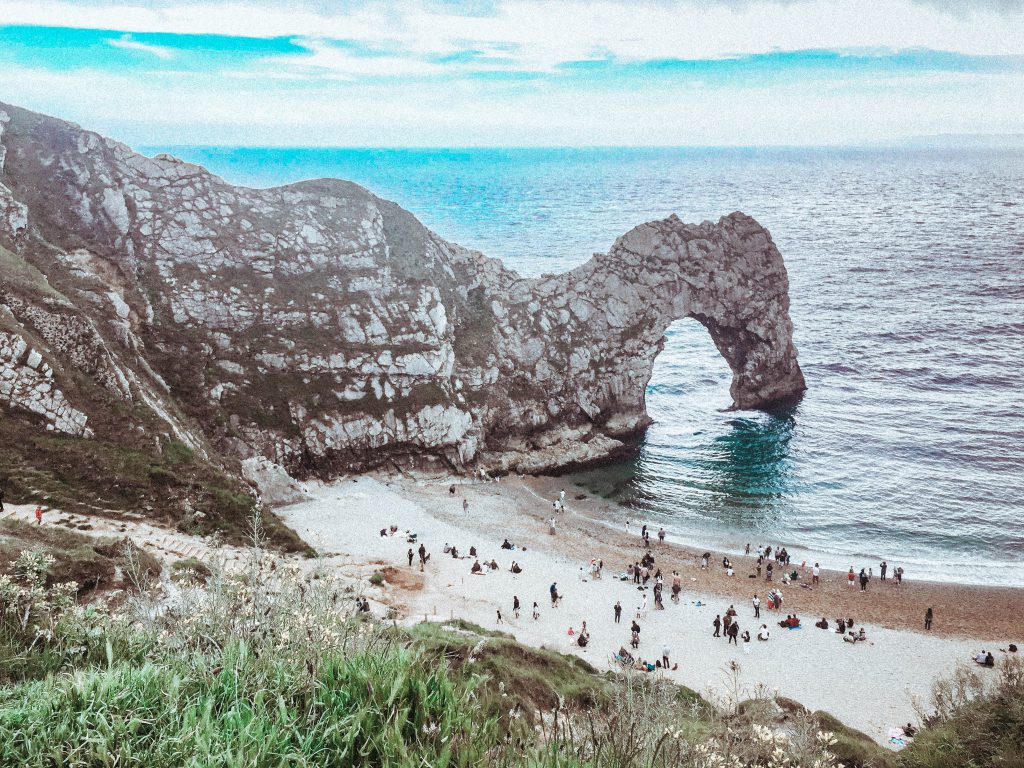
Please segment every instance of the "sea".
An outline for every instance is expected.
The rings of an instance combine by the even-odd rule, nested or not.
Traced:
[[[670,327],[646,395],[653,422],[635,457],[565,478],[567,483],[611,500],[609,524],[664,526],[672,538],[719,551],[740,552],[746,544],[786,545],[795,561],[819,561],[828,568],[903,566],[906,578],[1024,587],[1024,149],[799,148],[371,149],[266,149],[211,147],[152,147],[203,165],[235,184],[263,187],[320,177],[348,178],[401,205],[443,237],[494,256],[527,277],[563,271],[579,265],[637,224],[676,213],[687,222],[711,221],[739,209],[767,227],[787,263],[796,344],[809,389],[799,405],[774,412],[728,411],[730,371],[699,323],[684,319]]]

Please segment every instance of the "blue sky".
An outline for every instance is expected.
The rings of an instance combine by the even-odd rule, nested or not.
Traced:
[[[596,0],[359,3],[322,0],[81,0],[0,1],[0,99],[70,119],[135,144],[229,144],[297,146],[744,145],[877,143],[933,133],[1024,133],[1024,3],[1013,0],[689,0],[642,3]]]

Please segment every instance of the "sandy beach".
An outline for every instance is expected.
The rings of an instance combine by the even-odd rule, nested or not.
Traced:
[[[362,476],[325,485],[309,484],[309,500],[278,510],[285,521],[324,555],[324,564],[351,573],[386,572],[388,584],[366,588],[378,611],[395,608],[402,623],[459,618],[510,633],[522,642],[579,654],[600,669],[613,668],[612,653],[630,642],[629,626],[643,597],[634,583],[616,578],[643,552],[637,520],[629,537],[594,518],[600,499],[577,499],[575,489],[567,489],[566,511],[557,515],[556,536],[548,535],[546,521],[560,484],[558,478],[507,478],[495,483],[456,482],[456,494],[449,493],[450,478]],[[736,574],[727,578],[714,552],[708,570],[700,570],[699,553],[668,543],[651,542],[656,565],[666,576],[665,611],[655,610],[650,589],[648,611],[641,618],[640,656],[655,661],[666,643],[671,648],[672,679],[710,696],[728,694],[727,665],[737,661],[744,696],[763,686],[814,709],[822,709],[883,742],[890,727],[914,720],[913,698],[926,695],[933,681],[982,648],[993,650],[1021,640],[1022,590],[915,582],[908,573],[901,588],[873,579],[866,594],[846,586],[845,571],[823,570],[820,585],[812,591],[793,584],[781,587],[785,598],[781,616],[762,605],[760,621],[754,619],[750,598],[755,591],[763,597],[772,584],[748,578],[757,558],[733,558]],[[771,629],[770,641],[733,645],[713,636],[712,619],[734,604],[740,628],[754,635],[762,622]],[[868,643],[851,645],[834,632],[835,615],[851,616],[867,630]],[[494,558],[501,568],[486,575],[471,575],[472,558],[454,559],[442,551],[445,544],[454,544],[464,556],[475,546],[482,562]],[[424,571],[408,566],[406,531],[414,532],[432,555]],[[592,558],[604,559],[604,577],[595,581],[580,570]],[[591,643],[581,649],[567,633],[587,621]],[[672,570],[682,575],[683,591],[678,605],[668,599]],[[801,630],[784,630],[775,624],[792,611],[804,620]],[[935,606],[935,630],[926,634],[921,627],[926,606]],[[555,581],[563,598],[557,609],[550,606],[549,587]],[[613,605],[622,602],[622,624],[614,624]],[[380,537],[380,529],[396,525],[400,534]],[[822,616],[829,618],[829,632],[813,627]],[[523,605],[518,619],[512,615],[513,595]],[[524,568],[519,576],[508,572],[513,558]],[[513,552],[499,548],[505,537],[518,547]],[[539,605],[539,619],[530,618],[534,601]]]

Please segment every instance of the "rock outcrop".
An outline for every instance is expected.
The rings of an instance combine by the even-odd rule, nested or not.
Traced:
[[[678,318],[693,317],[706,327],[733,371],[732,396],[736,408],[759,408],[797,396],[805,389],[792,340],[786,268],[767,231],[741,212],[693,226],[673,217],[639,226],[621,237],[609,250],[569,273],[526,280],[494,259],[445,241],[397,206],[352,183],[322,179],[262,190],[234,187],[203,169],[165,156],[147,158],[114,141],[64,122],[0,103],[0,400],[9,414],[41,414],[47,428],[83,436],[123,426],[128,411],[139,429],[171,435],[196,450],[239,459],[266,457],[297,475],[327,475],[394,462],[438,460],[459,468],[482,462],[492,468],[538,471],[599,459],[617,453],[649,424],[643,396],[667,326]]]

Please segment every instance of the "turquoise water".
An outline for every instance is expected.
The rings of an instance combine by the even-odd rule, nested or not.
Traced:
[[[526,276],[571,269],[639,222],[677,213],[686,221],[713,219],[739,208],[770,229],[789,269],[796,340],[810,390],[800,405],[785,413],[727,412],[729,371],[699,324],[684,320],[671,328],[648,391],[648,409],[656,421],[635,459],[573,477],[573,481],[621,503],[618,519],[648,520],[688,540],[732,550],[756,542],[779,543],[833,567],[876,565],[881,558],[906,567],[908,577],[1024,585],[1024,309],[1024,153],[1017,151],[573,149],[531,150],[289,150],[169,148],[180,157],[206,165],[232,182],[263,187],[322,175],[351,179],[404,206],[444,237],[497,256]]]

